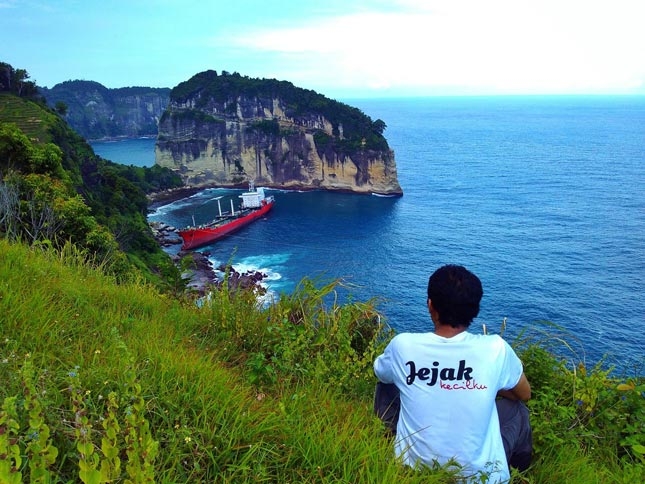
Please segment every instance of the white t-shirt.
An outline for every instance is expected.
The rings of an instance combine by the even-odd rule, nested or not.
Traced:
[[[490,482],[507,482],[510,477],[501,435],[495,401],[498,390],[514,388],[518,383],[523,371],[521,362],[510,346],[498,335],[478,335],[464,332],[450,338],[441,337],[433,333],[402,333],[395,336],[382,354],[374,361],[374,371],[379,381],[395,384],[401,393],[401,405],[394,451],[404,463],[413,467],[418,464],[432,465],[436,462],[443,465],[452,460],[461,465],[461,474],[477,483],[482,472],[491,475]]]

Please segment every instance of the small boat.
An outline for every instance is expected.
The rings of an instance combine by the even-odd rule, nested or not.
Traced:
[[[275,201],[273,196],[266,196],[263,188],[255,188],[254,183],[250,182],[248,191],[238,196],[242,199],[239,211],[235,211],[232,199],[230,212],[222,212],[219,198],[218,203],[219,214],[212,222],[198,226],[191,226],[177,231],[183,240],[182,250],[190,250],[210,243],[222,238],[231,233],[242,228],[268,213],[272,208]]]

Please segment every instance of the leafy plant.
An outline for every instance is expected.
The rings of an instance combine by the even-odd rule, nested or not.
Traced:
[[[22,482],[22,453],[19,445],[20,429],[20,424],[18,421],[17,402],[17,397],[5,397],[0,415],[0,482],[11,484]]]

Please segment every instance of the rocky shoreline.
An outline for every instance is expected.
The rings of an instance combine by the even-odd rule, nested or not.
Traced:
[[[252,290],[258,295],[266,294],[266,289],[261,282],[268,276],[260,271],[249,271],[242,273],[235,270],[232,266],[223,264],[215,268],[210,261],[208,252],[186,251],[176,248],[183,242],[176,228],[161,222],[150,222],[149,225],[155,239],[160,246],[171,258],[177,267],[181,266],[181,261],[187,257],[191,257],[192,261],[188,265],[188,270],[181,276],[189,279],[187,288],[203,295],[213,288],[221,288],[226,281],[228,285],[228,289],[233,291],[240,290]],[[167,199],[167,203],[172,200]]]
[[[190,278],[187,288],[197,292],[201,295],[205,295],[210,289],[221,289],[226,281],[229,291],[246,290],[252,290],[259,296],[266,294],[266,289],[261,283],[267,275],[259,271],[249,271],[242,273],[238,272],[231,265],[222,264],[215,268],[212,265],[208,257],[209,253],[187,251],[178,253],[176,262],[185,257],[191,257],[192,261],[187,273],[183,275]]]

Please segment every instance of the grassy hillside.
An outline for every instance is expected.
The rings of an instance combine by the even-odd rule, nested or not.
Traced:
[[[336,286],[304,280],[299,288],[268,309],[257,308],[253,294],[219,292],[201,310],[192,302],[167,298],[143,283],[115,284],[113,279],[87,267],[73,248],[46,253],[0,240],[0,453],[0,482],[119,482],[424,483],[454,482],[446,470],[415,472],[401,468],[391,457],[391,447],[370,410],[374,381],[370,364],[390,335],[377,327],[379,320],[371,304],[336,305],[326,302]],[[536,456],[534,466],[516,482],[545,483],[629,483],[645,481],[645,465],[637,444],[644,438],[645,404],[643,379],[614,381],[603,370],[570,371],[531,337],[517,342],[535,395],[530,407],[535,434]]]
[[[0,92],[0,121],[10,123],[14,123],[19,126],[22,130],[32,141],[42,143],[52,142],[51,129],[55,124],[57,120],[57,116],[52,113],[48,113],[37,104],[9,93]]]

